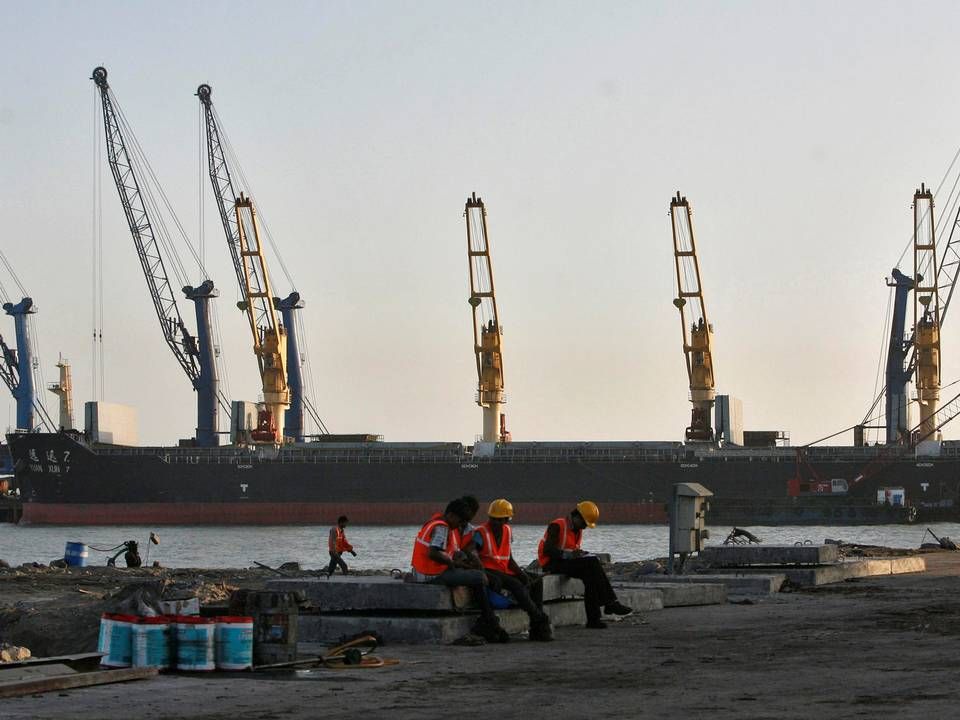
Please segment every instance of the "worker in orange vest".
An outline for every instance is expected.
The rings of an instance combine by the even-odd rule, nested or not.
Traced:
[[[488,582],[484,571],[470,568],[470,558],[462,551],[460,530],[471,515],[469,507],[461,498],[449,503],[443,514],[434,514],[421,528],[417,534],[413,547],[411,579],[415,582],[442,584],[448,586],[469,586],[481,612],[480,618],[473,627],[472,632],[491,642],[507,642],[510,638],[499,623],[486,592]]]
[[[328,547],[330,558],[330,562],[327,571],[328,578],[331,577],[338,565],[341,569],[344,575],[349,574],[349,569],[342,557],[343,553],[350,552],[355,558],[357,555],[352,545],[347,541],[345,534],[345,528],[348,522],[348,516],[340,515],[337,521],[337,525],[331,528],[328,539]]]
[[[601,606],[607,614],[628,615],[633,609],[619,602],[599,559],[581,549],[582,533],[585,528],[595,528],[599,517],[599,508],[591,501],[581,501],[568,516],[555,519],[548,526],[538,546],[538,563],[546,573],[562,574],[582,580],[585,588],[584,599],[588,628],[601,629],[607,627],[601,618]]]
[[[490,589],[496,593],[503,589],[512,596],[518,606],[529,615],[529,636],[531,640],[548,641],[554,639],[549,618],[531,597],[529,578],[516,562],[512,554],[512,529],[509,524],[514,512],[512,504],[508,500],[500,498],[490,503],[487,513],[488,520],[475,528],[464,537],[464,548],[473,550],[477,555],[487,577]]]

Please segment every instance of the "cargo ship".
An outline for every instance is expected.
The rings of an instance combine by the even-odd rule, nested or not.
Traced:
[[[565,513],[582,497],[599,503],[604,523],[664,523],[674,483],[699,482],[712,491],[709,523],[736,525],[854,525],[950,518],[957,505],[960,482],[960,442],[943,442],[938,455],[883,458],[884,447],[807,447],[800,462],[795,448],[722,448],[665,442],[513,442],[508,444],[398,443],[368,437],[349,442],[316,442],[280,447],[125,447],[89,444],[71,433],[26,433],[7,436],[23,504],[22,522],[61,524],[327,524],[343,513],[359,524],[417,524],[453,498],[472,493],[483,502],[508,496],[517,509],[516,522],[539,524]],[[867,480],[856,481],[879,457],[882,466]]]

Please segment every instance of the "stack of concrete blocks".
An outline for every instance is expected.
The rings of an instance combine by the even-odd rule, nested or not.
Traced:
[[[301,643],[335,643],[344,638],[368,631],[377,633],[385,643],[448,643],[468,634],[478,615],[469,588],[405,582],[382,576],[329,578],[276,579],[267,583],[270,590],[302,592],[308,600],[301,608],[298,632]],[[583,601],[583,585],[581,581],[557,575],[547,575],[542,579],[544,608],[555,627],[583,625],[586,619]],[[639,613],[665,608],[662,589],[631,585],[616,587],[619,599]],[[716,584],[710,589],[698,589],[687,599],[682,591],[672,593],[670,599],[673,604],[721,603],[726,601],[725,587]],[[519,634],[528,629],[528,617],[521,609],[497,610],[502,626],[511,634]]]
[[[839,582],[853,578],[919,572],[925,571],[925,560],[918,556],[904,556],[880,558],[842,558],[837,544],[811,545],[777,545],[751,544],[747,545],[723,545],[705,548],[700,552],[700,558],[711,574],[710,580],[721,579],[735,574],[741,583],[751,582],[750,578],[765,577],[786,579],[796,586],[807,587]]]

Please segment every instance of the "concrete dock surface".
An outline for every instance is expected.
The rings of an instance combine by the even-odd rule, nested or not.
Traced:
[[[351,718],[355,717],[428,718],[475,712],[507,718],[534,718],[557,714],[591,718],[855,718],[955,718],[960,697],[954,658],[960,633],[960,553],[929,553],[925,573],[865,577],[781,594],[751,603],[685,607],[634,615],[601,631],[561,627],[553,644],[516,640],[508,644],[473,647],[435,646],[384,646],[378,654],[401,661],[397,666],[379,669],[197,675],[166,675],[150,680],[3,701],[3,718],[119,718]]]

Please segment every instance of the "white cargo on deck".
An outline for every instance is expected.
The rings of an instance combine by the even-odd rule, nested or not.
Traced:
[[[717,395],[715,402],[715,428],[717,440],[727,444],[743,446],[743,408],[741,399],[727,395]]]
[[[250,441],[250,432],[256,428],[258,416],[259,407],[258,403],[254,402],[238,400],[233,400],[231,405],[230,443],[235,444]]]
[[[138,420],[137,411],[134,407],[121,404],[98,401],[89,401],[84,404],[85,436],[95,443],[134,446],[138,444]]]

